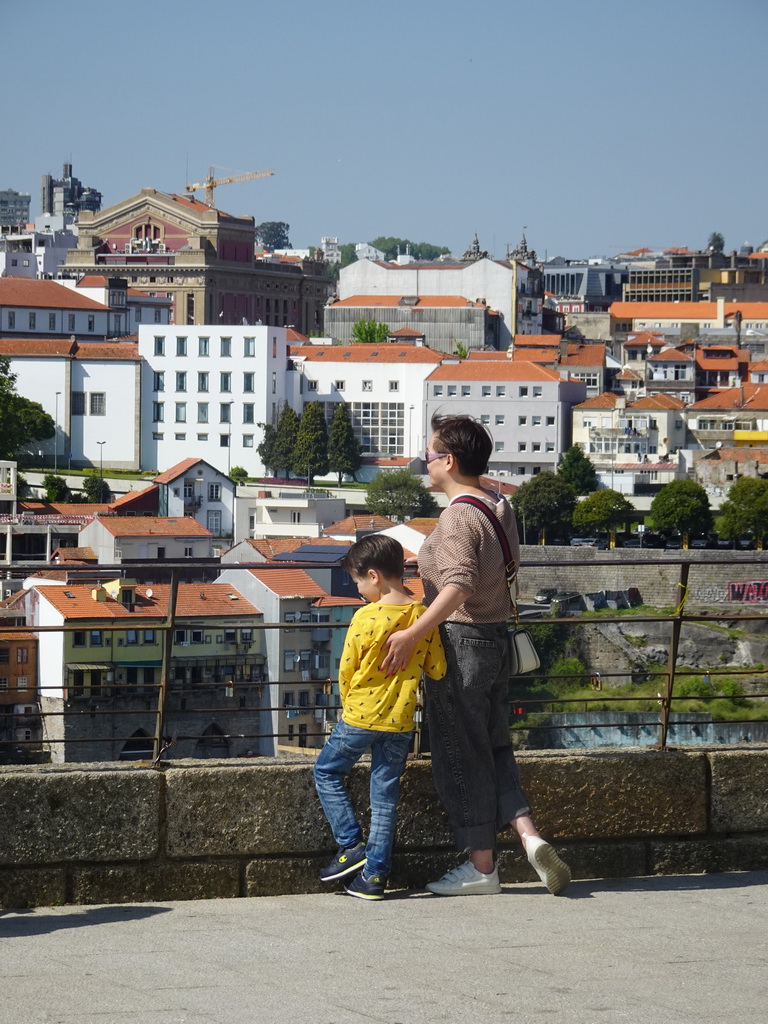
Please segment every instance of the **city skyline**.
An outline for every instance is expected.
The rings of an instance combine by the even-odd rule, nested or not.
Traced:
[[[643,246],[704,248],[711,231],[723,233],[727,251],[768,239],[768,216],[754,203],[768,146],[750,73],[759,67],[768,11],[759,0],[737,0],[726,7],[709,0],[650,1],[636,10],[597,0],[582,5],[555,0],[543,10],[512,0],[482,0],[471,7],[453,1],[391,2],[385,10],[344,0],[325,5],[252,5],[226,0],[212,12],[199,1],[133,4],[127,21],[103,20],[104,6],[83,0],[76,19],[50,0],[34,5],[52,59],[33,59],[28,8],[7,7],[2,25],[17,42],[4,60],[9,79],[19,85],[4,101],[5,138],[25,141],[6,150],[0,187],[32,193],[32,216],[38,214],[40,176],[70,162],[81,181],[103,192],[105,207],[148,187],[183,194],[186,183],[202,181],[212,163],[222,175],[273,168],[274,177],[224,186],[216,191],[216,205],[231,213],[289,222],[292,245],[306,248],[327,234],[352,243],[390,235],[447,246],[460,256],[477,231],[482,248],[501,258],[524,230],[539,256],[611,256]]]

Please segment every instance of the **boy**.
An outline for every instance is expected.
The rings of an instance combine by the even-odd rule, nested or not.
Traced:
[[[317,792],[339,848],[333,861],[319,873],[323,882],[353,875],[345,887],[349,895],[374,901],[384,897],[396,825],[400,781],[412,740],[417,689],[423,671],[433,679],[442,679],[448,668],[437,628],[418,643],[406,667],[394,675],[385,676],[380,667],[383,644],[393,630],[407,628],[427,609],[408,595],[402,584],[404,553],[401,545],[392,538],[379,534],[365,537],[351,547],[343,564],[368,604],[354,614],[346,636],[339,673],[342,715],[314,765]],[[370,786],[371,826],[366,845],[343,779],[363,754],[370,749],[372,762]]]

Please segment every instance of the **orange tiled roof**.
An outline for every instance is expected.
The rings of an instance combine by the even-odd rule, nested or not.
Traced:
[[[559,348],[550,348],[516,347],[513,352],[512,356],[512,360],[516,362],[527,362],[547,364],[558,363],[560,360]]]
[[[312,598],[328,596],[326,591],[321,587],[302,569],[287,569],[255,568],[247,570],[276,595],[283,598]]]
[[[91,547],[86,546],[84,547],[61,547],[52,553],[52,561],[58,559],[62,562],[69,562],[74,561],[82,563],[87,562],[97,562],[97,556]]]
[[[667,348],[661,351],[655,353],[647,359],[649,362],[686,361],[693,361],[693,355],[681,349],[675,348]]]
[[[317,599],[313,603],[312,607],[333,607],[356,606],[361,606],[365,603],[361,598],[327,595]]]
[[[166,536],[187,537],[212,537],[211,533],[194,519],[190,517],[171,518],[159,516],[113,516],[98,520],[111,535],[122,537]]]
[[[273,560],[276,555],[293,552],[300,547],[310,544],[314,546],[319,545],[338,545],[340,541],[329,537],[295,537],[291,538],[246,538],[246,543],[269,561]]]
[[[77,287],[106,287],[107,283],[107,279],[105,275],[91,274],[84,274],[77,282]]]
[[[108,513],[109,505],[105,503],[82,503],[35,501],[18,501],[18,512],[25,512],[35,515],[84,516],[95,516],[100,513]]]
[[[467,358],[477,361],[480,360],[490,361],[502,360],[512,358],[512,354],[510,350],[497,351],[473,350],[468,353]]]
[[[754,461],[763,464],[768,464],[768,448],[736,447],[724,448],[714,449],[703,456],[699,461],[734,461],[740,463]]]
[[[628,471],[673,470],[677,468],[677,464],[672,462],[652,462],[647,462],[617,463],[613,468],[616,470]]]
[[[75,619],[123,620],[164,618],[168,611],[170,586],[165,584],[140,585],[136,587],[136,602],[132,610],[107,595],[103,601],[97,601],[91,596],[96,584],[68,583],[62,586],[40,586],[37,592],[68,620]],[[263,614],[254,605],[236,591],[230,583],[207,583],[203,584],[179,583],[175,612],[177,619],[189,618],[255,615]],[[148,588],[152,593],[151,598],[147,593]]]
[[[424,333],[408,327],[404,327],[390,332],[389,332],[388,337],[404,338],[409,337],[418,338],[425,337]]]
[[[475,361],[463,360],[459,362],[446,362],[434,369],[427,379],[431,382],[443,380],[463,381],[482,380],[491,383],[514,381],[545,381],[560,380],[560,375],[555,371],[532,362],[509,360],[494,362],[492,366],[488,366],[481,360]]]
[[[398,307],[407,309],[432,308],[486,308],[483,304],[469,300],[464,296],[419,295],[415,304],[401,304],[401,300],[406,296],[398,295],[374,294],[372,295],[355,295],[329,303],[329,307]]]
[[[361,344],[322,346],[291,346],[290,355],[294,358],[302,358],[308,361],[318,361],[339,363],[356,362],[439,363],[445,357],[425,346],[403,345],[387,342],[380,344]]]
[[[677,410],[686,408],[685,402],[671,395],[659,393],[661,394],[649,395],[639,399],[629,405],[628,408],[635,409],[660,409]]]
[[[73,357],[79,360],[94,359],[104,360],[108,359],[134,361],[140,360],[137,343],[127,342],[92,342],[80,343],[65,339],[28,338],[0,338],[0,354],[21,357]]]
[[[0,306],[60,309],[77,309],[107,312],[108,307],[52,280],[15,277],[0,278]]]
[[[118,498],[109,505],[110,510],[114,510],[119,509],[128,504],[132,504],[135,500],[156,490],[156,484],[150,484],[149,486],[138,491],[130,491]]]
[[[642,375],[631,369],[626,368],[616,375],[617,380],[641,381],[644,379]]]
[[[383,530],[395,525],[394,521],[382,516],[370,515],[351,515],[323,529],[323,535],[327,536],[340,535],[349,535],[361,530]]]
[[[309,337],[300,333],[293,328],[286,328],[286,340],[290,342],[296,342],[309,343]]]
[[[153,478],[154,483],[169,483],[181,476],[185,473],[192,467],[203,461],[198,457],[191,457],[184,460],[167,470]]]
[[[367,455],[363,455],[363,463],[367,466],[394,467],[401,466],[408,466],[411,462],[413,458],[405,456],[373,457]]]
[[[608,392],[603,392],[602,394],[587,399],[583,402],[574,405],[573,409],[616,409],[619,396]]]
[[[718,303],[713,301],[687,302],[614,302],[610,308],[611,319],[617,320],[644,318],[671,319],[675,321],[696,320],[713,320],[717,318]],[[724,306],[725,317],[733,316],[735,312],[740,311],[743,319],[768,320],[768,302],[726,302]]]
[[[546,334],[536,335],[516,334],[514,338],[514,347],[523,346],[544,347],[559,346],[561,339],[560,335]]]
[[[762,385],[746,383],[739,386],[724,389],[688,406],[689,410],[704,410],[713,409],[728,411],[748,408],[758,410],[768,410],[768,385]]]

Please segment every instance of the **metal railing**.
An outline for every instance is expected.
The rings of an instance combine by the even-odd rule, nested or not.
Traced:
[[[148,627],[164,637],[158,681],[135,683],[118,682],[104,675],[96,686],[71,687],[65,669],[61,684],[48,685],[44,679],[22,688],[0,690],[8,711],[0,714],[0,750],[36,752],[45,746],[103,743],[114,749],[131,743],[135,755],[157,764],[166,753],[194,740],[201,756],[220,756],[232,741],[272,741],[273,747],[300,752],[318,748],[335,720],[340,705],[333,693],[334,679],[316,668],[265,677],[261,643],[256,653],[222,652],[204,658],[215,662],[213,678],[192,681],[175,677],[176,662],[203,661],[193,655],[174,656],[174,630],[178,627],[177,600],[180,570],[188,571],[188,563],[152,562],[131,565],[52,567],[70,582],[82,575],[92,584],[95,572],[103,579],[151,572],[154,582],[164,573],[170,582],[166,613],[151,619],[106,621],[100,618],[95,604],[93,619],[46,627],[0,623],[0,642],[6,634],[40,635],[98,629],[107,634]],[[695,566],[722,565],[724,570],[730,563],[696,552],[694,558],[664,557],[664,565],[677,567],[679,603],[672,613],[606,614],[588,618],[578,614],[537,615],[534,608],[523,608],[524,623],[561,626],[570,631],[620,623],[669,625],[667,664],[647,668],[646,674],[659,682],[657,697],[609,694],[602,685],[628,676],[628,671],[602,665],[557,678],[587,681],[596,692],[594,696],[562,697],[530,693],[530,685],[553,678],[542,673],[515,680],[511,722],[513,733],[530,733],[544,726],[527,716],[554,713],[555,709],[583,710],[587,715],[617,703],[642,705],[643,720],[633,725],[656,730],[656,749],[668,749],[673,708],[692,697],[675,691],[676,682],[703,673],[678,667],[681,637],[686,624],[750,623],[768,618],[768,585],[764,610],[748,611],[726,609],[686,611],[690,571]],[[275,630],[306,633],[307,650],[312,650],[311,632],[347,630],[347,622],[248,622],[253,638]],[[521,569],[572,567],[596,572],[616,569],[615,552],[610,559],[523,561]],[[174,721],[188,715],[218,717],[227,723],[227,731],[181,731]],[[740,668],[707,668],[710,681],[746,677],[761,681],[768,673],[768,667],[757,665]],[[109,736],[75,735],[68,722],[86,718],[109,723]],[[222,564],[222,569],[273,571],[308,567],[306,563],[259,563]],[[278,712],[287,712],[285,730],[264,729],[262,716]],[[759,565],[768,571],[768,563],[759,553],[738,553],[737,565]],[[151,721],[151,729],[128,732],[119,723],[138,716]],[[549,721],[546,729],[593,729],[593,724]],[[117,644],[105,645],[100,665],[126,666],[113,657]],[[729,697],[712,684],[712,692],[695,696],[703,705]],[[18,737],[18,730],[31,729],[36,716],[47,736]],[[36,568],[17,565],[5,567],[4,577],[27,575]],[[61,708],[42,707],[50,691],[62,692]],[[621,567],[648,566],[648,558],[621,557]],[[290,691],[310,691],[308,703],[287,702]],[[423,745],[421,714],[417,714],[415,752],[420,753]],[[768,698],[763,687],[744,696],[756,701]],[[701,720],[694,717],[676,722],[698,727]],[[257,723],[240,731],[232,722]],[[289,726],[295,722],[300,728],[298,736]],[[48,726],[58,720],[58,731]],[[0,678],[6,665],[0,662]],[[27,709],[37,704],[34,715]]]

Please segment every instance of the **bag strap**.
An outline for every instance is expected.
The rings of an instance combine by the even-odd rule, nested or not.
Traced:
[[[471,495],[464,495],[454,499],[450,504],[453,505],[461,503],[471,505],[482,513],[492,525],[501,546],[504,561],[505,575],[509,591],[515,623],[517,625],[519,617],[516,602],[513,595],[513,589],[516,585],[516,567],[507,536],[497,518],[488,508],[484,501]]]

